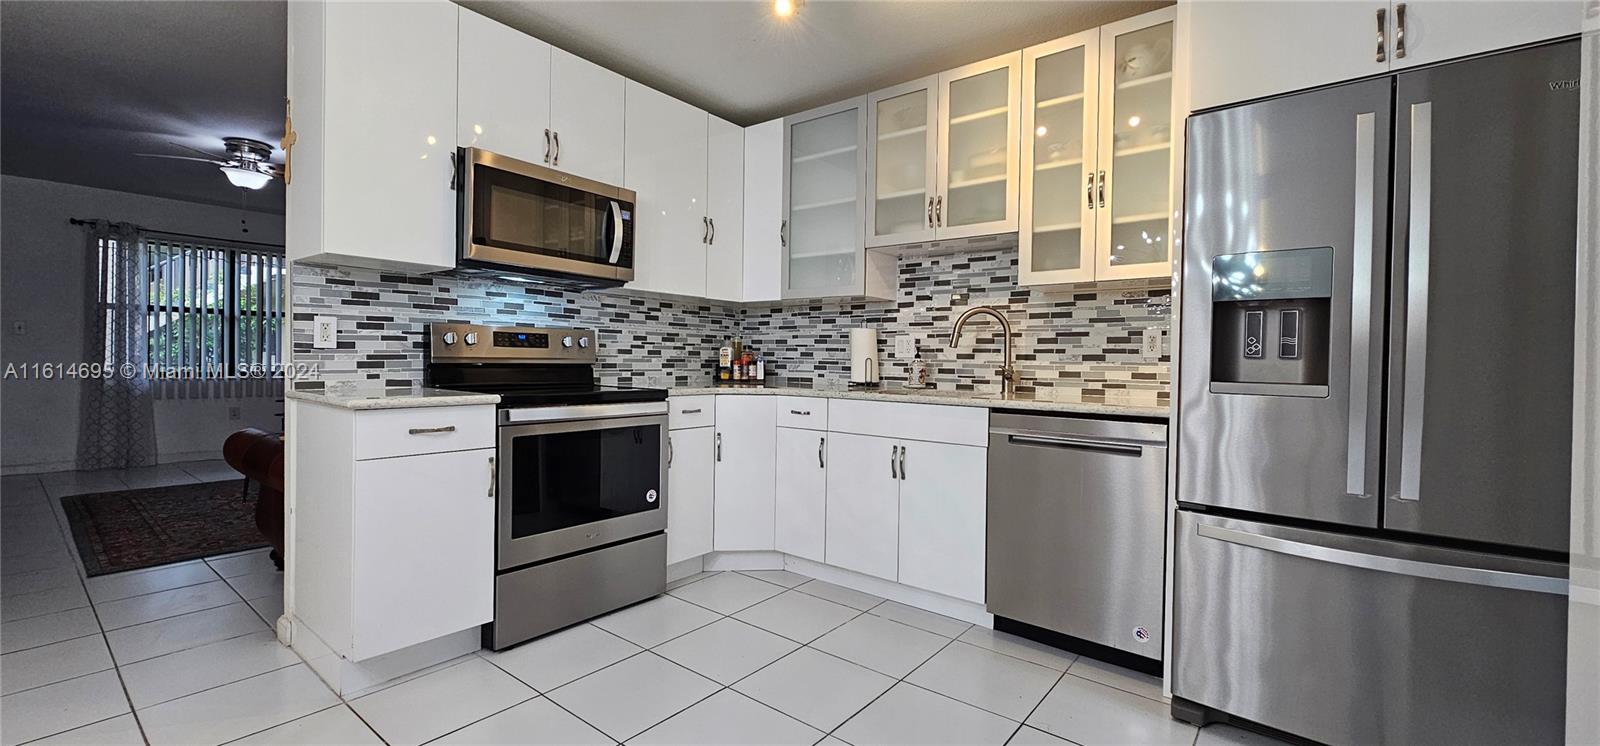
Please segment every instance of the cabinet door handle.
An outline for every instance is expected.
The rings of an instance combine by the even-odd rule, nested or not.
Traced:
[[[1106,197],[1105,193],[1106,179],[1106,170],[1100,170],[1098,176],[1098,207],[1102,209],[1106,207]]]
[[[1375,60],[1378,62],[1385,62],[1387,58],[1386,51],[1386,15],[1387,9],[1384,7],[1379,7],[1376,11],[1377,36]]]
[[[1406,33],[1406,3],[1399,3],[1395,6],[1396,14],[1397,29],[1395,37],[1395,57],[1398,59],[1404,59],[1406,55],[1405,37]]]
[[[673,460],[673,443],[670,434],[667,439],[667,464],[668,468],[671,468]]]
[[[717,433],[715,436],[715,458],[716,462],[721,462],[722,458],[722,441],[721,434]]]
[[[825,436],[819,437],[818,460],[819,464],[819,468],[825,468],[824,452],[825,448]]]
[[[780,225],[780,246],[786,248],[787,248],[787,228],[788,222],[785,218]]]
[[[551,161],[551,148],[552,144],[551,135],[551,130],[547,128],[544,130],[544,134],[546,145],[546,149],[544,153],[544,162],[548,165]]]
[[[702,244],[709,244],[710,227],[709,218],[702,216]]]
[[[453,425],[427,428],[411,428],[408,430],[409,434],[414,435],[434,434],[454,432],[457,428]]]
[[[892,450],[890,462],[892,478],[898,480],[899,476],[896,463],[899,454],[900,446],[895,445]]]
[[[559,137],[559,131],[552,132],[554,143],[554,153],[552,163],[552,165],[559,165],[560,151],[561,145]]]
[[[715,242],[716,230],[714,218],[707,218],[710,225],[710,235],[709,244],[714,245]]]
[[[490,474],[490,479],[487,496],[494,497],[496,493],[497,471],[497,466],[496,457],[491,454],[488,459]]]
[[[1092,210],[1095,209],[1094,193],[1095,177],[1095,172],[1089,171],[1086,177],[1086,201],[1088,209]]]
[[[934,197],[929,195],[928,199],[926,220],[927,220],[927,227],[934,227],[934,216],[933,212],[934,208]]]
[[[935,226],[942,226],[943,222],[942,211],[942,206],[943,198],[940,194],[935,201]]]
[[[909,447],[901,446],[899,456],[899,477],[902,481],[906,479],[907,474],[905,461],[908,448]]]
[[[702,408],[695,408],[691,409],[684,409],[680,410],[680,413],[685,414],[697,414],[703,412]]]
[[[792,409],[789,410],[790,414],[800,416],[808,416],[811,414],[809,410],[800,410]]]

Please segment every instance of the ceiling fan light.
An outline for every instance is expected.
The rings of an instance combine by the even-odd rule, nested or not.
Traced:
[[[247,189],[258,190],[264,187],[271,179],[270,175],[254,169],[235,166],[221,166],[220,169],[234,186]]]

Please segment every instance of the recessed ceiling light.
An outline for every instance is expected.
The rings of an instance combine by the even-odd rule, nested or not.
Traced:
[[[774,13],[781,18],[788,18],[793,16],[804,3],[804,0],[774,0]]]

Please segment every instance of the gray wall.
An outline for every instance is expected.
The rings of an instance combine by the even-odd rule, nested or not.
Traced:
[[[85,276],[93,268],[83,246],[83,229],[66,222],[72,217],[127,221],[154,229],[282,244],[283,216],[261,213],[248,213],[249,234],[240,234],[241,211],[10,175],[0,177],[0,343],[0,371],[6,364],[79,362],[83,357]],[[0,423],[0,469],[12,473],[72,468],[77,445],[79,387],[75,381],[0,380],[5,413]],[[278,429],[280,406],[270,396],[239,399],[173,399],[156,401],[157,448],[163,462],[220,457],[221,440],[237,428],[248,426]],[[230,406],[241,407],[240,420],[228,420]],[[26,334],[17,334],[13,326],[19,321],[26,325]]]

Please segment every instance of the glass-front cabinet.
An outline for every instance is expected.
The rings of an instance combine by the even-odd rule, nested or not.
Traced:
[[[784,153],[784,218],[781,228],[783,298],[801,298],[843,296],[889,297],[891,283],[874,269],[866,254],[862,228],[867,207],[865,174],[866,98],[862,97],[785,118]]]
[[[1173,34],[1175,10],[1167,8],[1025,50],[1023,68],[1023,144],[1022,215],[1019,227],[1019,283],[1027,285],[1170,276],[1174,155],[1175,151]]]
[[[871,190],[866,227],[866,246],[881,247],[1016,231],[1018,210],[1018,126],[1021,53],[1012,53],[876,92],[868,96],[868,182]]]

